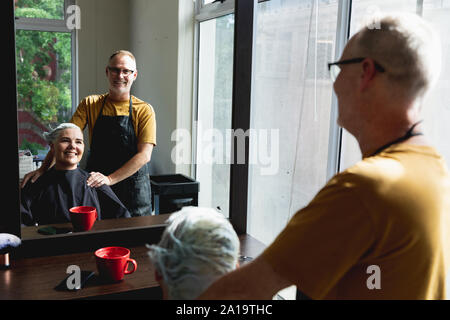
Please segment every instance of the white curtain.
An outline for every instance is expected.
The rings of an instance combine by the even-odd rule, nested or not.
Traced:
[[[334,59],[338,5],[337,1],[301,0],[273,0],[258,4],[256,23],[256,42],[254,66],[251,127],[255,134],[251,137],[249,184],[248,233],[266,244],[270,244],[284,227],[293,214],[306,205],[326,182],[328,147],[332,93],[332,83],[328,75],[327,63]]]

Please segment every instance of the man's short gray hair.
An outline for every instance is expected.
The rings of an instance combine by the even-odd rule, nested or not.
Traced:
[[[211,208],[185,207],[174,213],[169,217],[167,226],[158,245],[149,246],[149,255],[157,271],[162,277],[168,289],[168,298],[178,300],[189,300],[197,298],[202,292],[218,278],[236,268],[238,262],[240,242],[237,235],[229,221],[221,214]]]
[[[117,50],[110,56],[108,62],[112,62],[111,61],[115,56],[120,55],[118,56],[124,55],[129,56],[132,60],[136,62],[136,59],[134,55],[130,51],[124,50]]]
[[[44,132],[43,135],[44,139],[50,144],[53,143],[59,138],[60,132],[66,129],[70,129],[77,128],[81,130],[78,126],[72,123],[62,123],[57,126],[57,127],[53,129],[49,132]]]
[[[355,49],[358,55],[365,57],[372,58],[385,68],[389,80],[394,86],[402,89],[408,97],[416,98],[425,94],[434,84],[437,80],[441,69],[441,46],[439,36],[430,24],[416,14],[408,13],[387,13],[373,17],[371,21],[367,21],[366,27],[360,30],[355,36]]]

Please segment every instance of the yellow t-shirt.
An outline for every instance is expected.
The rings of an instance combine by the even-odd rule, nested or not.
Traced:
[[[133,123],[136,135],[139,143],[150,143],[156,145],[156,126],[155,113],[151,105],[133,96],[132,97],[132,103]],[[90,142],[92,142],[93,129],[103,103],[103,100],[106,94],[100,95],[91,95],[83,99],[78,106],[70,121],[79,126],[83,131],[87,123],[88,125]],[[107,99],[103,109],[102,114],[106,116],[129,116],[129,100],[117,102]]]
[[[351,168],[333,177],[308,205],[295,215],[273,243],[262,254],[277,273],[296,284],[299,290],[313,299],[444,299],[449,242],[450,188],[450,176],[445,162],[433,147],[402,144],[398,144],[390,147],[375,156],[364,159]]]

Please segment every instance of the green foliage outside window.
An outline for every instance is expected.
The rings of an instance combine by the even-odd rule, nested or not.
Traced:
[[[47,125],[67,121],[71,106],[71,34],[63,32],[31,31],[27,30],[16,30],[17,75],[18,101],[19,109],[32,111],[42,123]],[[33,18],[62,19],[64,0],[18,0],[16,4],[16,16]],[[48,74],[51,70],[50,64],[56,62],[56,74],[53,78]]]
[[[19,148],[19,150],[29,150],[33,155],[37,155],[41,150],[45,150],[45,148],[39,144],[37,143],[30,142],[26,139],[23,139],[23,140]]]
[[[16,8],[15,15],[18,17],[38,18],[53,19],[64,19],[64,0],[18,0],[15,4]]]

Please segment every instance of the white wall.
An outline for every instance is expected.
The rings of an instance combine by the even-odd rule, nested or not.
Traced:
[[[78,32],[79,75],[79,96],[80,100],[86,96],[92,94],[98,94],[107,92],[108,88],[105,72],[105,68],[109,57],[114,51],[121,49],[130,49],[130,32],[129,1],[119,0],[77,0],[81,10],[81,28]]]
[[[178,68],[177,113],[177,128],[187,129],[193,137],[192,123],[193,97],[193,92],[194,84],[193,80],[194,70],[194,29],[195,24],[194,17],[195,7],[193,1],[180,0],[179,2],[178,21]],[[176,164],[176,172],[191,175],[191,164]],[[179,146],[186,150],[192,151],[192,138]],[[193,155],[189,152],[186,156],[190,159]]]
[[[130,22],[130,41],[137,60],[139,73],[138,78],[134,85],[133,93],[153,106],[156,112],[157,128],[157,146],[154,150],[150,168],[153,173],[173,173],[176,169],[170,158],[170,152],[174,145],[170,142],[171,132],[176,128],[177,84],[177,66],[178,32],[177,28],[178,12],[178,1],[156,0],[130,0],[132,18]]]

